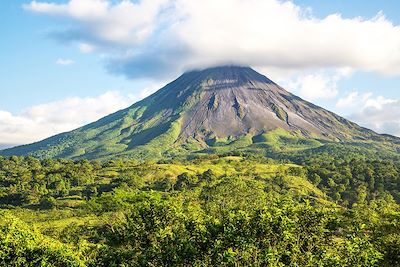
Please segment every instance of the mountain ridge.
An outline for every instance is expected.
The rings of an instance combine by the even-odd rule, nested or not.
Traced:
[[[238,66],[222,66],[199,70],[194,70],[185,73],[156,92],[130,106],[70,132],[62,133],[38,142],[1,151],[1,155],[31,155],[41,158],[101,158],[119,156],[146,158],[170,156],[198,151],[218,146],[228,146],[239,143],[250,145],[264,142],[270,132],[275,133],[284,138],[296,138],[321,142],[359,142],[375,140],[385,142],[399,142],[400,139],[378,134],[298,97],[287,91],[265,76],[248,67]]]

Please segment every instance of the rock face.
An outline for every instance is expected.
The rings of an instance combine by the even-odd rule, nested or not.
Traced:
[[[359,126],[335,114],[295,96],[249,67],[223,66],[197,71],[187,72],[152,95],[126,109],[117,112],[76,130],[49,138],[39,142],[2,151],[2,155],[33,155],[39,157],[99,158],[114,156],[122,156],[145,157],[170,151],[193,151],[211,146],[220,139],[228,143],[249,135],[252,139],[276,129],[281,129],[297,136],[308,138],[336,141],[351,141],[386,138]]]
[[[195,103],[183,115],[183,126],[180,137],[184,139],[192,137],[200,141],[214,136],[218,138],[235,137],[248,134],[257,135],[279,128],[289,131],[297,132],[306,137],[317,137],[335,140],[347,140],[355,138],[365,138],[370,132],[332,113],[303,100],[290,93],[270,80],[266,77],[247,67],[220,67],[185,74],[180,79],[191,79],[199,81],[196,86],[198,91]]]

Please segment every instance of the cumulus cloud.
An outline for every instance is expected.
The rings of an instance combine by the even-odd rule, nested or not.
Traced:
[[[80,43],[79,46],[79,50],[83,53],[91,53],[95,51],[96,47],[93,45],[86,43]]]
[[[309,75],[304,75],[297,77],[294,81],[290,81],[288,85],[288,89],[296,92],[302,97],[308,100],[313,100],[323,98],[332,98],[336,96],[338,92],[335,79],[334,81],[330,76],[319,74],[307,74]]]
[[[68,66],[74,64],[75,62],[74,60],[70,59],[59,58],[58,60],[57,58],[56,64],[59,65],[64,66]]]
[[[40,140],[58,133],[72,130],[102,117],[130,105],[133,100],[138,100],[142,95],[135,96],[133,95],[126,97],[115,91],[110,91],[96,97],[87,97],[83,98],[77,97],[72,97],[57,101],[30,107],[19,114],[13,114],[9,112],[0,110],[0,147],[9,147],[18,144],[25,144]]]
[[[373,94],[370,92],[365,93],[361,93],[357,91],[353,91],[348,93],[343,97],[339,98],[336,104],[336,107],[341,108],[361,108],[366,105],[368,101],[370,101]]]
[[[61,4],[33,1],[29,4],[22,5],[25,9],[40,13],[67,18],[76,23],[76,27],[67,30],[54,35],[61,38],[82,39],[89,40],[100,43],[102,45],[117,45],[126,46],[137,45],[144,42],[158,27],[157,15],[162,11],[168,1],[166,0],[149,0],[139,1],[135,3],[126,0],[113,4],[116,1],[96,0],[71,0],[66,4]]]
[[[374,97],[372,92],[361,93],[357,91],[353,91],[348,93],[343,97],[338,99],[336,106],[340,108],[354,108],[358,109],[367,108],[371,108],[382,109],[385,105],[395,103],[397,102],[397,100],[385,98],[386,97],[380,96]]]
[[[292,71],[286,72],[280,72],[276,73],[272,70],[273,75],[272,78],[277,78],[276,80],[279,84],[303,98],[312,101],[319,99],[332,99],[337,97],[339,91],[338,86],[338,82],[348,77],[352,74],[352,70],[349,68],[341,68],[337,69],[325,69],[312,72],[308,71],[304,72],[293,73]],[[263,70],[264,73],[270,73],[270,70]]]
[[[351,108],[358,111],[352,113],[348,118],[358,123],[363,126],[376,131],[376,132],[390,134],[400,136],[400,100],[391,99],[380,96],[375,97],[372,92],[362,93],[354,90],[338,100],[336,106],[340,108]]]
[[[382,98],[381,99],[377,99],[370,103],[372,105],[366,105],[361,111],[354,114],[350,116],[350,118],[364,126],[372,129],[380,133],[385,133],[395,135],[400,137],[400,100],[393,100]]]
[[[400,75],[400,27],[390,22],[381,12],[372,18],[344,18],[339,14],[334,14],[321,18],[316,17],[307,9],[302,8],[289,1],[267,0],[144,0],[136,1],[78,0],[71,0],[65,3],[33,1],[23,7],[33,12],[66,18],[74,25],[69,29],[55,33],[52,36],[63,40],[89,44],[103,51],[108,51],[107,68],[112,72],[121,73],[133,78],[140,77],[160,77],[168,73],[177,73],[187,69],[222,64],[236,64],[286,69],[350,68],[356,70],[365,70],[391,75]],[[325,88],[326,82],[322,77],[305,77],[306,82],[313,83]],[[327,93],[334,95],[334,90]]]

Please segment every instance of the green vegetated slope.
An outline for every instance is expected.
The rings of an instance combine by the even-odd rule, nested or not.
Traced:
[[[133,160],[112,160],[103,162],[82,160],[76,161],[61,159],[40,161],[31,157],[0,158],[0,266],[250,266],[398,266],[400,262],[400,207],[400,163],[392,160],[383,161],[370,159],[354,158],[349,153],[346,157],[332,158],[328,154],[308,158],[306,165],[298,165],[256,156],[210,156],[189,160],[169,160],[141,162]]]
[[[306,101],[288,92],[264,76],[247,67],[225,66],[190,72],[184,74],[155,93],[125,109],[105,117],[97,121],[70,132],[60,134],[36,143],[0,151],[0,155],[10,156],[15,155],[31,155],[39,158],[106,159],[117,157],[144,159],[160,159],[180,157],[191,157],[203,154],[222,154],[238,150],[277,158],[303,151],[328,151],[333,146],[343,144],[372,153],[383,153],[392,156],[399,153],[400,143],[398,138],[377,134],[324,109]]]
[[[36,143],[0,151],[0,174],[0,266],[281,266],[400,266],[400,152],[400,140],[395,137],[377,134],[297,97],[250,68],[229,66],[186,73],[157,92],[131,106],[71,132],[61,134]]]

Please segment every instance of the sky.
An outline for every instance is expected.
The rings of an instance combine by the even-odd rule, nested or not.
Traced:
[[[332,0],[328,1],[306,0],[281,1],[277,0],[82,0],[36,0],[0,0],[0,31],[2,35],[0,45],[0,148],[37,141],[55,134],[76,128],[130,105],[155,91],[187,70],[232,64],[251,66],[296,95],[337,113],[375,131],[400,136],[400,3],[396,0]]]

